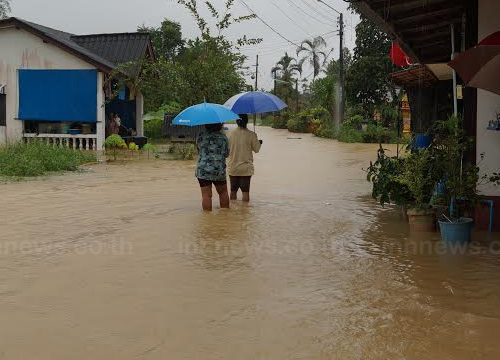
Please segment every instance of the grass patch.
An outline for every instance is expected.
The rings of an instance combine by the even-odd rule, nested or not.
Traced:
[[[81,164],[97,161],[95,155],[91,153],[74,150],[67,148],[50,145],[40,141],[34,141],[27,144],[20,142],[0,147],[0,176],[9,177],[29,177],[45,175],[46,173],[65,171],[76,171]]]

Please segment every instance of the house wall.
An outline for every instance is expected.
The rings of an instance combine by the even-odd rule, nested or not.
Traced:
[[[481,165],[481,169],[483,173],[489,174],[500,171],[500,132],[492,131],[487,130],[489,121],[496,118],[496,113],[500,111],[500,96],[480,89],[478,89],[477,100],[477,160]],[[491,34],[500,30],[500,1],[496,0],[479,0],[479,14],[478,37],[480,41]],[[483,195],[490,197],[500,196],[500,188],[491,185],[481,188]],[[485,153],[485,158],[481,163],[481,154]],[[497,208],[497,212],[500,213],[500,208]]]
[[[43,42],[43,40],[33,35],[26,31],[12,27],[0,28],[0,83],[6,84],[7,118],[6,127],[0,127],[0,144],[6,141],[15,141],[22,138],[23,126],[23,121],[16,120],[18,109],[18,82],[17,69],[50,69],[73,70],[95,69],[95,67],[53,45]],[[98,104],[102,104],[104,96],[102,89],[102,74],[99,74],[98,88],[96,90],[96,96],[98,96]],[[100,108],[98,112],[98,120],[103,122],[101,127],[99,123],[97,128],[104,127],[104,108]]]

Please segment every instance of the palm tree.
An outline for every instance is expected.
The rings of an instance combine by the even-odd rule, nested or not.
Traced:
[[[10,0],[0,0],[0,19],[6,18],[11,9],[10,6]]]
[[[311,40],[307,39],[303,41],[297,49],[297,57],[301,54],[305,53],[304,57],[300,60],[299,64],[301,65],[305,62],[308,61],[313,68],[313,82],[320,72],[326,62],[327,56],[325,52],[321,51],[321,49],[326,47],[326,42],[323,37],[319,36]]]
[[[281,94],[284,98],[285,102],[288,103],[288,101],[293,92],[293,88],[292,84],[294,79],[293,78],[294,74],[302,75],[302,65],[294,58],[285,53],[285,55],[277,62],[276,66],[272,68],[271,73],[275,75],[278,79],[282,81],[282,86],[279,86],[280,90],[284,88],[283,94]],[[278,72],[279,74],[279,79],[278,76]]]

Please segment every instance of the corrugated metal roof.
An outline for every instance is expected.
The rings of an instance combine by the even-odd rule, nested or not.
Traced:
[[[145,56],[149,44],[150,38],[149,34],[145,33],[121,33],[117,34],[102,34],[96,35],[74,36],[71,37],[72,41],[115,64],[119,64],[137,60]]]
[[[77,54],[85,60],[99,65],[104,70],[111,70],[123,63],[137,60],[146,55],[150,41],[150,35],[147,33],[129,33],[88,35],[80,36],[58,30],[17,18],[8,18],[10,19],[0,20],[0,24],[7,24],[11,23],[22,26],[40,36],[51,40],[58,44],[65,49]]]

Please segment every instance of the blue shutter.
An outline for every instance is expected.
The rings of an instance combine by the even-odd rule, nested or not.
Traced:
[[[93,70],[19,70],[19,111],[18,116],[19,120],[59,121],[93,123],[97,120],[97,71]]]

